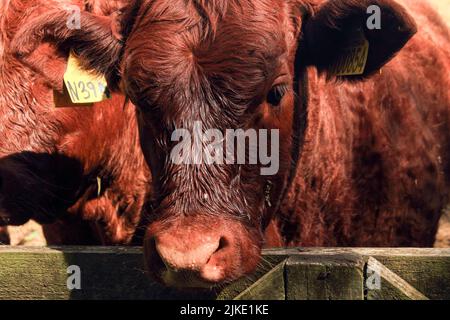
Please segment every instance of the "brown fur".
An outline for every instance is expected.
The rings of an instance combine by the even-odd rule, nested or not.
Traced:
[[[72,226],[72,232],[76,233],[75,228],[80,219],[90,221],[97,238],[87,243],[120,244],[130,243],[140,218],[148,183],[148,175],[139,146],[134,108],[126,104],[123,96],[115,95],[111,100],[97,104],[91,108],[54,108],[51,84],[47,78],[19,62],[9,50],[9,43],[17,27],[29,20],[29,16],[70,2],[64,1],[47,2],[45,7],[39,1],[9,0],[2,6],[1,30],[3,51],[0,57],[0,176],[3,181],[0,198],[0,224],[21,224],[32,218],[42,223],[51,223],[60,219],[59,225],[66,223]],[[38,59],[34,66],[44,68],[47,74],[58,74],[64,71],[67,52],[58,51],[46,44],[33,53]],[[69,236],[61,231],[59,236],[48,237],[51,244],[75,243],[62,240]],[[98,195],[97,176],[102,180],[102,187]],[[83,235],[78,234],[79,241],[85,241]]]
[[[145,242],[148,266],[157,276],[164,266],[158,258],[156,241],[168,234],[177,234],[173,246],[197,243],[206,231],[226,240],[211,257],[225,273],[219,282],[230,281],[253,269],[259,258],[259,249],[265,244],[275,245],[430,246],[433,242],[439,217],[448,200],[450,178],[449,131],[449,80],[450,49],[448,29],[423,1],[357,0],[328,1],[316,0],[212,0],[168,1],[134,0],[114,20],[102,19],[84,11],[82,32],[63,28],[67,14],[56,10],[34,15],[18,32],[12,46],[18,57],[32,66],[39,66],[35,49],[43,42],[49,42],[61,48],[72,46],[80,53],[86,67],[106,74],[111,86],[124,91],[137,106],[141,145],[153,176],[153,202],[156,209],[148,217],[150,221]],[[257,166],[218,165],[176,166],[167,159],[171,148],[170,136],[174,128],[191,128],[197,119],[207,128],[281,128],[280,172],[272,177],[261,177]],[[371,45],[365,73],[361,76],[335,78],[329,68],[343,48],[350,27],[360,26]],[[366,7],[376,3],[382,10],[382,30],[365,29]],[[281,83],[288,89],[279,105],[271,105],[268,98],[273,87]]]
[[[318,76],[316,70],[308,70],[309,85],[308,122],[302,156],[297,167],[296,177],[281,208],[281,214],[277,219],[286,244],[310,246],[433,246],[440,215],[448,202],[450,175],[449,115],[450,101],[449,85],[450,81],[450,41],[448,30],[431,8],[423,2],[402,1],[409,9],[418,24],[418,33],[395,59],[369,80],[361,83],[329,82]]]

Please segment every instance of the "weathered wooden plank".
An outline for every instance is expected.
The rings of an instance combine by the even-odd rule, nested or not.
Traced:
[[[422,294],[430,299],[450,299],[450,256],[445,254],[441,255],[426,255],[422,256],[416,255],[392,255],[385,254],[381,255],[372,255],[376,259],[391,271],[396,274]],[[375,297],[368,295],[368,299]],[[384,289],[382,281],[382,291]],[[375,296],[377,299],[381,296]],[[384,299],[388,298],[386,295]]]
[[[65,247],[61,248],[13,247],[0,246],[0,299],[215,299],[233,299],[247,289],[246,296],[250,298],[269,294],[259,285],[251,290],[247,290],[264,275],[270,273],[266,280],[273,279],[272,283],[274,296],[279,297],[280,292],[284,292],[284,285],[280,280],[279,273],[272,269],[288,257],[280,254],[273,257],[265,256],[258,269],[254,274],[235,282],[219,292],[215,291],[194,292],[180,291],[164,287],[151,281],[145,274],[144,267],[142,249],[135,247]],[[72,265],[80,266],[82,290],[68,290],[67,285],[67,268]]]
[[[163,287],[150,281],[145,274],[141,248],[129,247],[89,247],[33,248],[0,246],[0,299],[188,299],[192,298],[209,299],[217,298],[224,299],[362,299],[365,281],[363,269],[369,259],[373,257],[404,282],[385,274],[381,284],[381,290],[375,291],[371,290],[367,291],[366,299],[395,299],[418,298],[410,292],[420,293],[431,299],[450,299],[450,249],[390,249],[342,248],[300,248],[265,250],[263,262],[255,274],[233,283],[220,292],[181,292]],[[67,269],[71,264],[81,267],[81,290],[68,290],[66,283],[68,276]]]
[[[213,298],[211,293],[200,293],[196,294],[178,291],[166,288],[150,281],[145,274],[141,248],[98,248],[69,248],[61,249],[39,248],[0,248],[0,299],[159,299],[200,298]],[[81,290],[68,290],[67,285],[67,268],[71,265],[78,265],[81,270]]]
[[[383,279],[381,281],[381,289],[379,290],[366,290],[365,293],[365,299],[368,300],[411,300],[411,298],[406,295],[401,291],[394,285]]]
[[[370,256],[367,263],[366,269],[370,270],[370,275],[366,281],[366,298],[369,300],[429,300],[427,297],[398,275],[389,269],[377,260]]]
[[[450,248],[290,248],[282,250],[284,254],[312,256],[317,255],[336,255],[349,253],[360,254],[367,260],[372,257],[378,260],[390,270],[396,274],[429,299],[450,299]],[[368,290],[366,299],[410,299],[395,287],[387,281],[382,279],[381,290]],[[276,254],[276,250],[268,250],[267,253],[272,254]]]
[[[262,300],[267,299],[274,300],[285,299],[284,268],[285,260],[289,257],[282,254],[278,255],[264,255],[263,260],[254,274],[245,277],[231,284],[225,288],[218,294],[217,299],[224,300],[230,300],[234,299],[245,300],[254,300],[258,299]]]
[[[357,254],[351,253],[344,254],[306,255],[294,255],[289,258],[286,263],[286,298],[290,300],[364,300],[363,284],[364,278],[363,274],[364,264],[363,257]]]
[[[235,296],[234,300],[285,300],[286,297],[285,292],[285,284],[284,277],[285,265],[285,261],[283,261],[266,274],[236,297]]]
[[[394,256],[411,257],[417,256],[424,257],[433,257],[433,256],[446,258],[450,258],[450,248],[336,248],[314,247],[312,248],[307,248],[267,249],[263,250],[263,253],[271,256],[278,255],[290,256],[293,255],[333,255],[351,253],[359,254],[365,256],[387,256],[396,257]]]

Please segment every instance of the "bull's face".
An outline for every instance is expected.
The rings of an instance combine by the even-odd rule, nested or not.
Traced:
[[[137,107],[142,148],[152,171],[155,194],[155,211],[150,219],[145,246],[149,269],[168,284],[195,286],[208,286],[235,279],[256,267],[264,240],[263,234],[273,209],[280,198],[290,163],[291,127],[294,97],[293,84],[293,60],[296,44],[296,30],[289,20],[288,8],[285,1],[262,1],[258,6],[231,1],[223,2],[223,7],[211,8],[193,2],[187,5],[184,1],[156,1],[146,15],[139,15],[127,42],[122,66],[123,88]],[[264,162],[261,156],[271,160]]]
[[[203,1],[165,0],[132,1],[121,16],[121,29],[114,24],[111,33],[110,24],[84,13],[81,31],[61,31],[61,21],[66,15],[41,17],[39,28],[47,30],[45,36],[68,46],[72,44],[88,66],[106,73],[112,87],[120,88],[137,107],[142,148],[153,175],[154,210],[150,215],[144,244],[148,269],[158,279],[169,285],[193,287],[209,287],[236,279],[254,270],[258,263],[266,229],[281,200],[290,176],[295,170],[298,142],[302,140],[304,124],[297,123],[297,115],[305,113],[306,98],[303,82],[307,66],[316,66],[321,72],[330,72],[354,28],[362,30],[371,45],[365,70],[359,79],[369,76],[385,63],[414,33],[414,25],[404,10],[391,0],[350,1],[220,0]],[[373,3],[381,8],[383,29],[368,30],[366,9]],[[19,35],[27,40],[40,34],[29,31],[36,27],[30,24]],[[23,57],[29,50],[29,44],[18,41],[17,47]],[[119,33],[120,41],[113,37]]]

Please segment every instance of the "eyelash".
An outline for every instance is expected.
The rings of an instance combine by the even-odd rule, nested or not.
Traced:
[[[273,106],[279,106],[283,98],[288,91],[288,85],[284,84],[279,84],[281,85],[276,85],[272,87],[267,96],[266,101]]]

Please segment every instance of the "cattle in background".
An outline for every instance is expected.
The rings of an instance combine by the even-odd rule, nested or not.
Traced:
[[[33,54],[35,65],[27,66],[15,58],[10,51],[10,42],[18,28],[25,24],[32,15],[61,9],[68,5],[78,5],[83,10],[82,1],[59,1],[7,0],[1,2],[0,32],[0,225],[20,225],[32,218],[43,224],[56,223],[45,228],[48,244],[126,244],[130,243],[140,219],[145,195],[148,188],[148,174],[140,148],[134,107],[126,103],[123,95],[114,95],[112,99],[98,104],[91,108],[82,107],[72,108],[54,108],[53,89],[62,90],[62,81],[57,81],[51,76],[65,70],[68,51],[58,50],[47,44],[37,47]],[[88,1],[90,10],[107,22],[114,13],[114,5],[121,5],[119,1]]]
[[[151,273],[166,284],[191,287],[209,287],[233,280],[254,270],[260,258],[260,250],[263,245],[337,246],[432,246],[441,212],[448,200],[450,173],[449,86],[450,48],[448,30],[433,10],[423,1],[364,0],[323,1],[319,0],[160,0],[134,0],[126,7],[118,23],[108,23],[86,12],[82,14],[83,30],[67,30],[64,26],[68,13],[53,10],[36,15],[21,28],[13,44],[18,56],[32,64],[32,54],[39,44],[49,42],[61,48],[71,46],[78,52],[86,67],[105,74],[111,87],[124,92],[137,107],[141,144],[152,173],[155,210],[151,212],[144,245],[147,264]],[[176,165],[169,159],[172,148],[171,134],[176,127],[192,130],[196,121],[201,121],[205,129],[280,128],[280,169],[275,176],[260,176],[259,165]],[[355,76],[335,76],[333,70],[354,35],[358,29],[369,43],[369,51],[363,75]],[[377,5],[381,10],[381,29],[367,29],[367,7]]]

